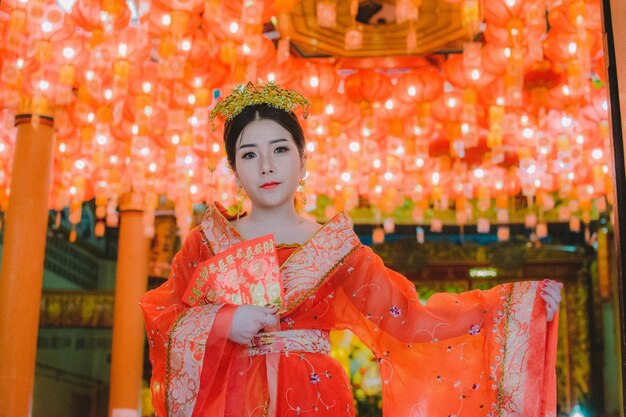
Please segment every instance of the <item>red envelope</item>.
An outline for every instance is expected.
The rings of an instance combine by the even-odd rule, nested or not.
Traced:
[[[239,243],[201,263],[196,268],[194,274],[183,296],[183,301],[190,306],[195,306],[203,304],[252,304],[262,306],[271,305],[281,307],[283,303],[283,291],[280,276],[279,265],[273,235],[268,235]]]

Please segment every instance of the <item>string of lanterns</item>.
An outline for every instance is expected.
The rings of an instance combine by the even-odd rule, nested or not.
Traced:
[[[53,116],[56,142],[50,208],[59,211],[69,206],[71,223],[80,223],[82,202],[96,200],[96,234],[102,236],[105,225],[116,226],[118,195],[132,189],[145,196],[145,229],[148,236],[154,234],[154,217],[159,195],[174,201],[178,228],[183,235],[191,228],[193,204],[217,200],[234,205],[233,180],[226,163],[220,133],[209,130],[208,115],[218,96],[228,94],[236,83],[259,79],[273,80],[285,87],[297,89],[313,101],[311,115],[307,120],[307,211],[321,218],[348,209],[357,220],[381,222],[382,217],[429,225],[436,231],[444,222],[476,223],[481,231],[489,231],[492,223],[500,224],[499,238],[508,239],[507,224],[520,218],[544,236],[546,218],[568,221],[575,231],[612,203],[611,161],[606,83],[602,53],[600,0],[448,0],[457,5],[469,34],[477,34],[458,54],[413,58],[411,67],[338,70],[333,59],[304,59],[289,55],[290,14],[295,2],[284,0],[100,0],[7,0],[0,3],[0,104],[3,128],[0,133],[0,210],[7,210],[15,134],[15,114],[33,113],[32,124],[41,123],[41,116]],[[416,47],[414,24],[419,18],[419,0],[397,0],[396,22],[407,22],[407,53]],[[317,24],[328,28],[336,25],[336,1],[318,1]],[[356,24],[345,32],[346,50],[362,48],[364,34]],[[280,36],[273,40],[263,34],[265,22],[272,22]],[[519,213],[511,203],[520,194],[528,203]],[[356,15],[358,1],[351,1],[351,17]]]

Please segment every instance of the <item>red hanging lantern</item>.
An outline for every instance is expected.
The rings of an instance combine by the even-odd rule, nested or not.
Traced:
[[[312,113],[322,113],[323,97],[335,92],[339,81],[338,75],[334,66],[329,64],[311,62],[307,62],[302,69],[299,84],[299,90],[312,101]]]
[[[345,95],[355,103],[371,103],[380,101],[390,96],[392,91],[392,87],[390,79],[382,73],[371,70],[363,70],[350,75],[344,80]]]
[[[484,17],[488,24],[495,23],[500,25],[513,19],[521,17],[524,9],[525,2],[521,0],[490,0],[483,3],[483,11]]]
[[[438,98],[443,92],[443,77],[439,69],[430,65],[426,65],[410,71],[398,78],[396,84],[393,88],[393,94],[401,100],[408,102],[420,103],[431,102]]]
[[[459,54],[449,56],[444,65],[444,71],[446,75],[446,79],[454,86],[460,88],[466,88],[471,87],[480,89],[490,83],[495,79],[494,75],[487,73],[480,68],[468,68],[463,66],[463,57]]]

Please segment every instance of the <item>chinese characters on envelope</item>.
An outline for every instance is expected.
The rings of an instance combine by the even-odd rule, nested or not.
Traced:
[[[183,297],[183,301],[191,306],[212,303],[245,304],[282,306],[283,294],[277,255],[272,234],[246,241],[232,246],[227,250],[216,255],[198,265]]]

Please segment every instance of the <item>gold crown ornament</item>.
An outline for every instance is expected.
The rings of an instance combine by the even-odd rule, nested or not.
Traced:
[[[231,120],[239,114],[247,107],[252,105],[265,104],[287,112],[293,112],[300,105],[303,110],[303,117],[307,118],[310,105],[309,100],[294,90],[283,89],[272,81],[265,84],[260,82],[256,85],[249,81],[246,85],[239,84],[235,87],[230,95],[219,101],[210,113],[209,118],[212,130],[216,131],[215,119],[218,115],[227,121]]]

